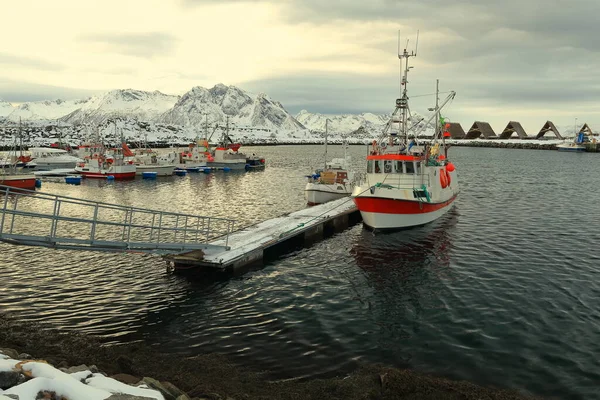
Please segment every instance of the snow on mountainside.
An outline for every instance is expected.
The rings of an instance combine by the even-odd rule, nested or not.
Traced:
[[[17,122],[21,119],[24,121],[30,120],[31,121],[56,120],[68,114],[81,107],[87,100],[69,100],[67,101],[58,99],[56,100],[48,100],[37,102],[33,102],[23,103],[13,109],[6,117],[9,121]]]
[[[330,136],[334,137],[341,136],[348,136],[351,138],[361,138],[378,136],[383,130],[392,116],[389,114],[382,114],[378,115],[370,113],[334,115],[329,115],[314,113],[303,110],[296,115],[296,119],[306,127],[312,131],[317,132],[325,132],[325,120],[329,120],[328,128]],[[433,135],[434,123],[430,123],[425,127],[425,122],[428,117],[413,112],[409,120],[412,126],[418,131],[424,128],[422,136]]]
[[[241,128],[262,128],[270,131],[274,130],[295,131],[304,130],[303,126],[290,115],[280,103],[272,100],[265,94],[253,95],[234,86],[229,86],[218,84],[210,89],[195,87],[181,97],[177,103],[156,120],[159,122],[187,126],[203,127],[206,121],[211,125],[225,123],[227,116],[231,117],[229,122]]]
[[[101,96],[92,97],[83,103],[80,108],[74,110],[67,115],[63,116],[62,121],[74,124],[88,124],[97,125],[112,117],[128,116],[134,118],[147,121],[151,121],[164,112],[172,107],[178,101],[179,96],[165,94],[158,91],[148,92],[130,89],[124,90],[113,90]]]
[[[6,117],[11,113],[13,112],[15,108],[11,103],[1,100],[0,101],[0,118],[2,118]]]

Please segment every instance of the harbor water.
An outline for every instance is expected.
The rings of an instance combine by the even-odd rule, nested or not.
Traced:
[[[600,165],[596,154],[459,147],[448,152],[456,167],[462,188],[454,209],[441,219],[424,227],[388,234],[374,234],[358,225],[311,247],[297,250],[260,268],[232,277],[195,277],[167,274],[164,263],[158,256],[64,251],[1,245],[0,309],[24,320],[42,322],[45,326],[98,335],[108,344],[143,341],[163,352],[190,355],[215,352],[227,355],[236,363],[258,370],[271,371],[269,379],[291,379],[347,375],[362,364],[377,363],[549,397],[600,399],[600,254]],[[305,176],[322,163],[323,146],[242,147],[267,159],[265,171],[198,174],[125,182],[84,180],[80,186],[44,182],[42,191],[94,200],[165,210],[237,219],[239,227],[303,208]],[[362,168],[366,147],[353,146],[349,148],[355,167]],[[329,146],[330,157],[342,157],[342,146]]]

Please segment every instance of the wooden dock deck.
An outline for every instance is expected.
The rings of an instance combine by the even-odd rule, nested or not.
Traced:
[[[177,254],[163,256],[168,265],[175,270],[183,270],[204,267],[227,271],[232,271],[247,266],[262,263],[265,259],[269,259],[322,239],[345,229],[349,226],[360,221],[360,214],[349,196],[335,201],[307,208],[285,215],[270,219],[260,223],[246,227],[229,235],[228,244],[230,250],[216,249],[198,250]],[[208,244],[220,246],[224,244],[224,239],[217,239]]]

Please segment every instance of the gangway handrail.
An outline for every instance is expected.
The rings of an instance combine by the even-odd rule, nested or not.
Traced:
[[[152,252],[218,248],[228,250],[229,235],[233,233],[236,221],[232,219],[170,212],[131,206],[122,206],[115,204],[27,190],[4,185],[0,185],[0,195],[4,195],[0,221],[0,241],[6,243],[57,248],[105,251],[122,251],[137,250]],[[70,229],[64,230],[65,224],[84,224],[85,228],[80,230]],[[75,215],[68,215],[74,209],[64,208],[65,203],[77,206]],[[35,201],[40,201],[48,206],[40,209],[27,207],[35,207]],[[219,238],[225,238],[225,243],[217,245],[210,243]],[[22,198],[35,199],[23,205]],[[36,223],[32,224],[22,223],[32,218]],[[123,229],[105,230],[109,227],[118,227]],[[49,224],[41,223],[50,220]]]
[[[28,193],[37,197],[53,197],[61,200],[66,199],[73,200],[73,202],[64,202],[72,204],[91,203],[88,205],[94,205],[96,204],[106,206],[105,208],[110,208],[119,210],[128,209],[134,211],[153,213],[166,213],[170,215],[180,216],[184,217],[187,216],[195,218],[209,218],[214,220],[229,221],[236,221],[231,219],[222,217],[213,217],[189,214],[180,213],[168,211],[156,210],[148,209],[135,206],[121,205],[86,199],[81,199],[73,197],[53,194],[26,189],[16,188],[9,186],[0,184],[0,194],[5,194],[8,192],[15,194],[26,194]]]

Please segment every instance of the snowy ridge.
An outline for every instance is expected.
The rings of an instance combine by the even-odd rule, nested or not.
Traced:
[[[6,117],[12,113],[15,109],[15,108],[11,103],[1,100],[0,101],[0,118],[2,118]]]
[[[93,97],[82,103],[80,107],[74,110],[67,115],[62,116],[61,120],[68,123],[75,124],[86,124],[97,125],[112,117],[127,116],[147,121],[151,121],[157,118],[161,114],[172,107],[178,100],[180,96],[168,95],[157,91],[151,92],[129,89],[123,90],[114,90],[97,97]]]
[[[195,87],[181,97],[173,107],[158,118],[156,122],[186,126],[204,127],[207,121],[209,125],[224,124],[229,115],[230,123],[241,128],[258,128],[270,130],[284,130],[288,131],[303,130],[303,126],[290,115],[280,103],[272,100],[264,93],[256,95],[246,92],[234,86],[229,86],[218,84],[210,89]]]
[[[55,100],[48,100],[37,102],[33,102],[23,103],[13,109],[10,113],[6,115],[6,120],[14,122],[18,122],[20,119],[24,121],[45,121],[58,119],[68,114],[81,107],[87,100],[69,100],[67,101],[59,99]]]

